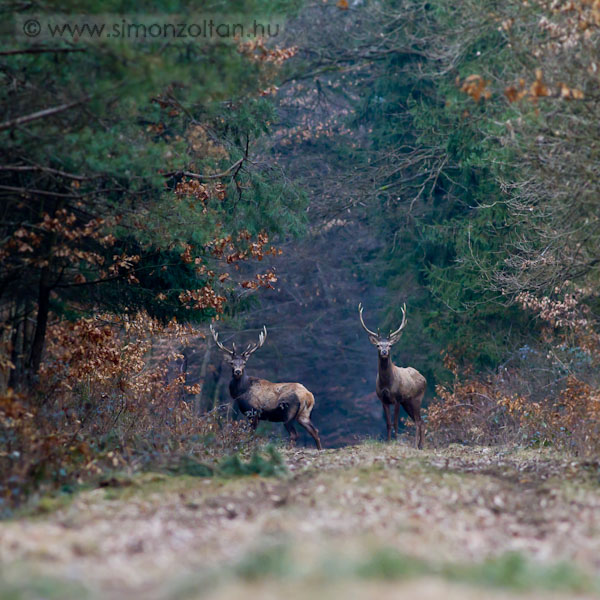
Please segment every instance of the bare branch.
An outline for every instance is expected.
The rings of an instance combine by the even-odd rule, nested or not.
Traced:
[[[87,52],[86,48],[28,48],[26,49],[19,49],[4,51],[0,51],[0,56],[6,56],[28,54],[55,53]]]
[[[236,168],[240,167],[245,159],[245,156],[234,163],[227,169],[220,173],[208,175],[199,174],[187,171],[172,171],[167,173],[162,176],[167,177],[171,177],[176,175],[180,175],[196,179],[203,180],[216,179],[229,176]]]
[[[85,181],[93,178],[84,176],[73,174],[67,172],[38,165],[4,165],[0,167],[0,171],[21,172],[26,172],[30,171],[39,172],[44,172],[79,181]],[[97,175],[96,178],[101,177],[101,175]]]
[[[48,117],[70,109],[88,101],[91,98],[88,96],[77,101],[42,110],[7,121],[0,123],[0,131],[13,128],[30,122]]]

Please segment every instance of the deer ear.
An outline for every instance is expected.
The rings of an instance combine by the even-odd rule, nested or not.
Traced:
[[[378,346],[377,345],[379,341],[377,337],[370,335],[369,336],[369,340],[374,346]]]

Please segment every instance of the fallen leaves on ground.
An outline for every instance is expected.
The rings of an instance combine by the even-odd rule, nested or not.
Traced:
[[[264,548],[285,547],[292,557],[289,576],[297,582],[331,575],[322,567],[335,559],[338,570],[363,562],[383,548],[411,557],[421,565],[472,564],[517,552],[536,564],[547,565],[567,561],[592,577],[600,571],[600,462],[578,460],[546,450],[527,450],[454,447],[420,452],[401,444],[367,443],[335,450],[291,449],[282,451],[290,474],[277,478],[252,476],[229,479],[144,474],[132,477],[132,485],[100,488],[78,494],[69,505],[47,514],[0,523],[0,558],[5,578],[25,565],[27,572],[84,585],[92,597],[126,597],[154,598],[222,596],[230,588],[232,598],[245,579],[235,568]],[[439,581],[440,571],[430,566],[435,583],[403,584],[405,588],[448,585],[448,597],[452,597],[454,584]],[[267,586],[273,575],[263,559],[251,572]],[[368,598],[374,582],[360,581],[350,597]],[[288,573],[278,574],[277,592],[285,587]],[[322,584],[333,589],[341,583],[328,579]],[[503,592],[499,597],[512,597],[517,591]]]

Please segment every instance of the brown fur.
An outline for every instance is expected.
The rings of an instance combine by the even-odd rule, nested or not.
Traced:
[[[250,394],[252,404],[255,408],[266,411],[276,409],[280,403],[281,399],[295,395],[301,404],[296,415],[297,420],[310,420],[310,416],[315,403],[314,396],[306,387],[299,383],[273,383],[263,379],[255,379],[255,384],[252,386]]]
[[[266,327],[263,327],[258,344],[251,345],[242,353],[237,352],[234,344],[231,350],[227,348],[219,341],[217,333],[211,325],[210,329],[216,344],[225,354],[232,368],[232,378],[229,385],[230,394],[243,414],[251,418],[252,426],[256,428],[259,420],[266,420],[274,422],[283,422],[293,445],[299,436],[294,427],[294,420],[304,427],[313,438],[319,450],[322,448],[318,432],[310,418],[315,402],[313,394],[300,383],[273,383],[266,380],[248,376],[245,371],[246,363],[251,354],[263,345],[267,334]]]
[[[427,383],[425,378],[415,369],[411,367],[404,368],[394,365],[390,359],[383,361],[380,357],[378,373],[376,381],[376,393],[382,403],[386,419],[387,433],[387,440],[391,440],[392,425],[390,411],[390,407],[394,405],[394,423],[393,430],[397,436],[399,417],[399,409],[401,405],[416,425],[415,447],[422,448],[424,436],[424,425],[420,413],[421,403],[425,393]]]
[[[402,308],[403,317],[399,328],[391,332],[385,337],[367,328],[362,317],[363,307],[359,304],[359,317],[361,325],[368,335],[370,342],[378,349],[378,372],[376,382],[376,393],[382,403],[385,415],[387,430],[387,440],[391,441],[392,426],[390,407],[394,405],[394,432],[397,437],[400,405],[404,408],[411,419],[415,422],[416,428],[415,446],[422,449],[424,436],[424,425],[420,415],[421,403],[425,393],[427,383],[425,378],[415,369],[411,367],[402,368],[394,365],[391,359],[391,347],[398,342],[407,321],[406,316],[406,304]]]
[[[314,439],[318,449],[322,449],[318,431],[310,419],[311,413],[315,403],[313,394],[306,389],[301,383],[273,383],[266,380],[248,376],[244,373],[239,377],[233,377],[230,384],[230,393],[243,413],[251,417],[254,429],[260,420],[283,422],[290,436],[291,443],[294,444],[297,439],[298,435],[294,427],[294,421],[298,422]]]

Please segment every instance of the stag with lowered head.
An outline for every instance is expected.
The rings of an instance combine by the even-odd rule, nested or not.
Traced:
[[[399,341],[402,331],[406,325],[406,304],[402,308],[403,317],[399,328],[390,332],[386,338],[368,329],[363,320],[363,306],[359,304],[359,316],[361,325],[368,335],[370,342],[378,349],[378,372],[376,380],[376,393],[382,403],[385,415],[387,430],[387,440],[391,441],[392,425],[390,412],[391,406],[394,406],[394,430],[396,437],[398,430],[399,410],[401,405],[416,425],[416,433],[415,444],[417,448],[422,448],[424,435],[424,426],[420,413],[421,404],[426,388],[426,379],[415,369],[411,367],[402,368],[394,365],[390,357],[391,347]]]
[[[217,346],[224,354],[226,359],[232,367],[232,378],[229,385],[230,394],[243,414],[249,417],[253,428],[256,429],[259,420],[265,420],[273,422],[283,422],[285,428],[289,433],[292,446],[296,441],[299,435],[294,426],[294,421],[298,422],[313,437],[318,449],[322,449],[318,431],[312,422],[310,418],[315,402],[313,394],[300,383],[274,383],[247,375],[245,369],[249,357],[264,344],[267,334],[266,326],[260,333],[258,344],[249,344],[245,351],[239,352],[234,343],[231,350],[219,342],[218,335],[211,323],[210,328],[214,340]]]

